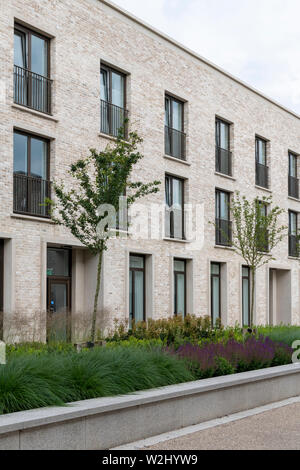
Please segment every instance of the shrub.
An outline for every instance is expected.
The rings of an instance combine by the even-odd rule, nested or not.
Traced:
[[[243,342],[238,342],[233,339],[229,340],[226,344],[222,343],[212,343],[201,346],[188,343],[179,347],[177,351],[173,348],[167,348],[168,351],[183,359],[187,362],[189,368],[197,378],[204,378],[211,377],[228,373],[241,372],[290,363],[292,355],[292,349],[284,344],[274,342],[270,338],[250,336]],[[221,361],[220,363],[220,357],[227,362]]]
[[[0,413],[8,413],[40,407],[55,405],[62,405],[67,402],[84,399],[126,394],[145,389],[164,386],[193,380],[194,376],[187,368],[185,362],[158,349],[151,349],[121,346],[112,348],[96,348],[78,353],[74,351],[48,354],[14,354],[10,354],[7,365],[0,367]]]

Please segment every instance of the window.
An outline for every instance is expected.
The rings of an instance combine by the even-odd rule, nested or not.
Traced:
[[[171,238],[184,239],[184,181],[181,179],[168,175],[167,175],[165,179],[165,194],[166,206],[165,217],[166,237]]]
[[[297,199],[299,198],[299,181],[297,177],[297,155],[293,154],[294,153],[289,152],[289,168],[288,189],[288,193],[290,197],[293,197]]]
[[[298,216],[297,212],[289,211],[289,256],[293,257],[297,257],[299,256],[299,252],[298,243],[299,245],[298,236]]]
[[[185,160],[186,156],[186,137],[184,133],[184,103],[170,96],[166,95],[165,100],[165,153],[175,158]]]
[[[70,314],[71,304],[71,282],[72,284],[71,274],[72,251],[68,248],[52,247],[48,247],[47,252],[47,273],[48,295],[47,308],[48,312],[47,321],[47,326],[48,340],[63,341],[70,341],[71,337],[71,318]]]
[[[218,245],[231,246],[231,237],[232,229],[231,231],[230,210],[230,193],[220,190],[216,190],[216,203],[215,207],[216,217],[216,244]]]
[[[14,133],[14,212],[44,217],[48,217],[49,213],[48,209],[44,204],[45,198],[50,198],[49,163],[49,142],[42,138],[16,131]]]
[[[211,263],[211,317],[212,325],[215,326],[218,319],[221,319],[221,263]]]
[[[126,137],[125,127],[125,121],[127,117],[127,112],[125,108],[126,104],[126,76],[123,74],[107,66],[101,65],[100,76],[101,116],[101,132],[116,137],[120,134],[124,137]]]
[[[242,269],[242,310],[243,326],[247,327],[250,326],[250,268],[247,266],[243,266]]]
[[[185,317],[186,313],[186,260],[174,259],[174,315],[179,316]]]
[[[232,161],[230,149],[230,125],[227,123],[219,119],[216,119],[216,171],[230,176],[232,175]]]
[[[133,320],[136,323],[145,320],[145,257],[141,255],[130,254],[130,267],[129,298],[129,326],[131,329]]]
[[[257,222],[256,223],[256,229],[257,243],[259,247],[260,245],[260,251],[262,252],[266,252],[266,254],[269,250],[269,248],[268,231],[266,225],[266,219],[268,212],[268,208],[267,204],[261,201],[259,201],[258,208],[260,212],[260,216]]]
[[[22,26],[16,24],[14,35],[14,101],[18,104],[32,108],[38,111],[51,114],[51,91],[50,68],[50,58],[49,60],[50,43],[49,39]]]
[[[258,137],[256,137],[256,185],[257,185],[261,187],[268,188],[268,177],[267,156],[267,142],[264,140]]]

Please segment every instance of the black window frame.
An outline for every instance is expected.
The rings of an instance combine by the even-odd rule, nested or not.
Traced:
[[[298,168],[298,154],[295,153],[289,150],[288,155],[288,159],[289,157],[288,164],[288,193],[289,197],[292,197],[296,199],[299,199],[299,189]],[[292,175],[291,169],[292,165],[291,163],[292,159],[294,161],[295,173],[295,175]]]
[[[219,290],[218,294],[219,300],[219,314],[217,318],[220,322],[222,318],[222,313],[221,306],[222,308],[221,289],[221,263],[219,262],[211,262],[210,267],[210,272],[211,292],[211,324],[213,328],[215,326],[214,322],[213,301],[214,285],[213,280],[214,278],[218,278],[219,282],[218,281]],[[218,274],[213,273],[212,267],[214,266],[218,266],[219,272]]]
[[[19,105],[35,110],[44,114],[51,115],[52,100],[52,96],[51,64],[51,38],[47,35],[39,32],[32,28],[23,25],[15,21],[14,28],[14,34],[23,37],[25,42],[25,67],[21,67],[15,64],[15,56],[14,59],[14,80],[21,80],[21,86],[23,87],[27,83],[26,88],[26,101],[25,103],[23,94],[17,98],[14,90],[14,102]],[[31,46],[32,36],[35,36],[45,41],[47,45],[47,75],[42,75],[32,71],[32,63]],[[46,87],[45,91],[47,98],[45,109],[34,106],[34,102],[32,88],[31,84],[34,83],[34,79],[37,86],[42,87],[40,86]],[[24,70],[21,73],[19,69]]]
[[[268,140],[256,135],[255,138],[255,182],[256,186],[263,187],[261,188],[269,189],[270,184],[269,183],[269,171],[268,162],[269,158],[268,151]],[[264,164],[259,161],[259,142],[263,142],[265,149],[265,162]]]
[[[227,175],[228,176],[232,176],[232,163],[231,140],[231,126],[232,124],[216,116],[215,121],[215,137],[216,155],[215,168],[216,172]],[[221,124],[225,125],[228,130],[228,149],[222,148],[220,143],[221,133]],[[221,164],[225,161],[225,165]]]
[[[251,322],[250,321],[251,305],[250,307],[251,296],[250,298],[251,292],[250,293],[251,289],[250,290],[251,282],[251,278],[250,267],[243,264],[242,269],[242,321],[243,327],[249,327]],[[248,294],[248,310],[247,314],[248,320],[248,324],[245,324],[244,319],[244,282],[245,278],[248,282],[247,292]],[[247,270],[248,273],[246,277],[243,273],[244,273],[244,269],[248,269]]]
[[[298,225],[299,221],[299,216],[298,212],[289,209],[288,214],[288,233],[289,239],[288,246],[289,256],[295,258],[299,258],[299,242],[298,238],[299,234],[299,229]],[[295,215],[296,221],[296,235],[295,235],[291,233],[291,217]]]
[[[14,180],[14,184],[18,184],[17,180],[21,177],[27,178],[27,182],[31,177],[33,181],[34,180],[44,182],[47,187],[48,198],[50,195],[51,190],[50,173],[50,139],[22,130],[15,128],[13,131],[13,135],[17,134],[27,137],[27,170],[26,174],[23,174],[13,171]],[[30,174],[31,166],[31,139],[39,140],[45,142],[47,147],[46,154],[47,161],[46,168],[46,179],[33,176]],[[50,214],[48,208],[45,215],[36,213],[30,210],[26,211],[18,210],[15,206],[16,203],[15,198],[15,190],[14,193],[14,206],[13,213],[26,214],[32,216],[44,218],[50,218]],[[30,194],[29,190],[30,184],[28,186],[28,194]],[[12,150],[15,152],[15,149]],[[27,198],[30,200],[30,197]]]
[[[216,226],[215,224],[216,232],[215,241],[216,245],[221,246],[232,246],[232,229],[231,216],[230,218],[231,212],[230,206],[231,198],[231,192],[216,187],[215,194],[215,218]],[[221,208],[220,199],[220,194],[225,194],[227,198],[227,218],[221,217],[220,208]],[[227,222],[227,231],[228,239],[223,241],[223,237],[225,237],[224,232],[222,225],[223,221],[225,226]]]
[[[185,116],[185,102],[177,98],[166,92],[165,95],[165,154],[174,158],[185,161],[186,159],[186,145],[185,122],[184,123]],[[181,129],[175,129],[173,122],[173,103],[175,102],[181,106]],[[169,125],[167,125],[166,120],[166,109],[168,109],[168,115]],[[178,143],[175,147],[174,141]],[[176,154],[175,148],[179,151]],[[170,107],[166,104],[170,102]]]
[[[171,197],[170,206],[168,207],[172,207],[174,202],[173,201],[173,183],[172,185],[173,180],[177,180],[181,182],[182,184],[182,234],[182,238],[175,237],[174,230],[174,212],[170,210],[170,238],[172,239],[176,239],[185,240],[185,221],[184,206],[185,200],[184,196],[185,186],[185,181],[183,178],[179,177],[169,174],[165,174],[165,205],[167,205],[166,196],[166,190],[167,186],[166,182],[167,178],[171,183],[170,185],[169,183],[170,193],[170,199]]]
[[[132,293],[131,291],[132,299],[131,297],[132,312],[129,312],[129,316],[131,317],[131,321],[135,323],[135,300],[134,296],[135,280],[135,273],[136,271],[143,272],[143,321],[146,321],[146,257],[144,254],[138,253],[130,253],[129,256],[129,270],[132,274]],[[130,258],[133,257],[137,257],[143,259],[143,268],[132,267],[130,264]]]
[[[115,137],[118,137],[118,133],[119,129],[116,128],[115,121],[121,119],[118,116],[118,112],[124,119],[124,135],[121,137],[127,138],[127,128],[126,121],[128,116],[127,105],[127,74],[113,67],[101,62],[100,67],[100,81],[102,71],[105,71],[108,75],[108,87],[109,95],[108,100],[104,99],[100,94],[100,131],[101,133]],[[112,103],[112,73],[119,75],[123,80],[123,106],[121,107]],[[108,125],[107,129],[104,125],[106,113],[107,113]]]
[[[187,261],[186,259],[176,258],[174,258],[173,274],[174,284],[174,316],[176,316],[180,315],[180,312],[177,312],[177,303],[178,298],[177,287],[177,277],[179,274],[184,275],[184,308],[183,317],[185,318],[187,314],[187,277],[186,273]],[[184,271],[179,271],[175,269],[175,262],[177,261],[184,262]]]

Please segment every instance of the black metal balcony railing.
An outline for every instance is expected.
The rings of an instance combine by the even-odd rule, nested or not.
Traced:
[[[51,114],[51,94],[52,80],[46,77],[30,71],[29,70],[15,65],[14,68],[14,100],[17,104],[28,107],[47,114]]]
[[[100,107],[100,123],[100,130],[102,133],[110,135],[117,138],[120,134],[123,138],[127,138],[127,125],[126,120],[128,116],[128,111],[125,109],[103,100],[101,100]]]
[[[220,219],[216,218],[216,225],[215,223],[216,231],[216,245],[229,246],[233,245],[232,244],[232,222],[228,220],[224,219]]]
[[[294,257],[299,257],[299,241],[297,236],[289,234],[289,256]]]
[[[296,178],[292,176],[289,176],[288,183],[288,193],[290,197],[293,197],[297,199],[299,198],[299,179]]]
[[[186,160],[186,134],[182,132],[172,128],[165,126],[165,154],[182,160]]]
[[[44,205],[45,203],[45,198],[50,198],[51,194],[51,183],[50,181],[15,173],[14,176],[14,212],[23,214],[49,218],[50,216],[48,207]]]
[[[264,188],[268,188],[269,187],[268,178],[269,168],[265,165],[256,162],[256,185]]]
[[[232,153],[229,151],[219,147],[216,147],[216,171],[223,174],[230,176],[232,176]]]

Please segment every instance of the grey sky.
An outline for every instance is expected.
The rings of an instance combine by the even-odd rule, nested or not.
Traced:
[[[300,114],[300,29],[299,25],[300,11],[300,0],[294,0],[113,0],[118,5],[144,20],[200,54],[296,112]]]

